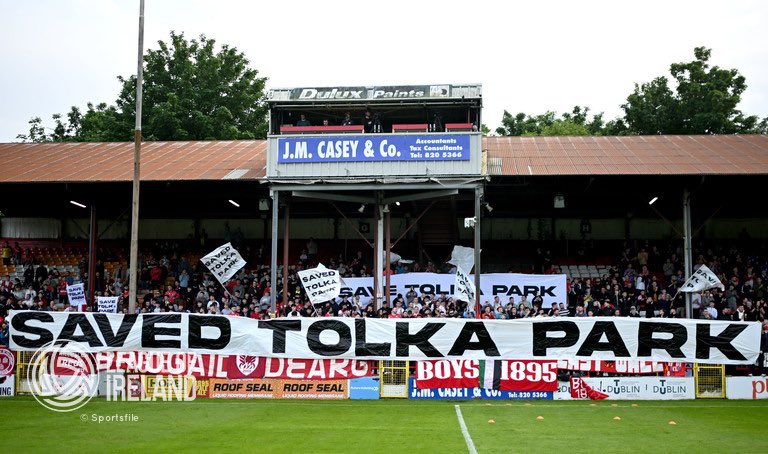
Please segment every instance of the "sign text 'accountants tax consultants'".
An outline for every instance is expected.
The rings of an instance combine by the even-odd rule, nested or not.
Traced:
[[[470,136],[465,134],[446,134],[432,135],[360,135],[313,137],[295,137],[278,139],[278,163],[355,162],[410,161],[466,161],[470,159]]]

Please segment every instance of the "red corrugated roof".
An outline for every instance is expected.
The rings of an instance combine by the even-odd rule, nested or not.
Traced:
[[[558,137],[488,137],[484,139],[484,148],[488,153],[490,175],[622,175],[645,174],[679,175],[688,174],[768,174],[768,135],[708,135],[704,136],[626,136],[608,137],[574,136]]]
[[[34,144],[0,144],[0,160],[2,167],[0,182],[70,182],[131,181],[133,177],[133,160],[134,146],[132,142],[122,143],[56,143]],[[146,142],[142,144],[141,157],[141,176],[143,181],[189,180],[253,179],[264,177],[265,172],[266,154],[266,141],[202,141],[198,142]]]
[[[485,137],[482,146],[488,153],[488,171],[490,175],[508,176],[525,175],[627,175],[650,174],[676,175],[693,174],[768,174],[768,135],[709,135],[703,136],[540,137]],[[35,144],[14,143],[0,145],[0,182],[73,182],[132,181],[133,143],[57,143]],[[196,142],[145,142],[142,146],[142,181],[184,180],[261,179],[266,175],[266,141],[200,141]]]

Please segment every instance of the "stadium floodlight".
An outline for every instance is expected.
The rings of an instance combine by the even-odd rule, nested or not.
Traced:
[[[398,201],[395,202],[396,206],[400,206],[402,204]]]
[[[365,209],[365,204],[361,204],[362,205],[358,208],[358,212],[360,213],[363,213]]]
[[[240,207],[240,204],[239,204],[233,200],[232,199],[228,199],[229,203],[238,208]]]
[[[485,209],[489,212],[487,213],[491,213],[493,212],[493,208],[490,204],[486,202],[484,205]]]
[[[658,199],[658,196],[654,196],[648,203],[649,205],[653,205]]]
[[[73,200],[70,200],[70,203],[73,205],[77,206],[81,208],[86,208],[86,205],[83,204]]]

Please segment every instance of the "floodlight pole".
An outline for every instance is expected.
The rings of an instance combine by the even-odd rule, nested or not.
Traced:
[[[390,295],[391,283],[391,214],[388,209],[385,213],[384,225],[385,233],[385,261],[384,272],[386,273],[384,291],[384,299],[388,304],[391,309],[393,306]]]
[[[282,286],[282,301],[283,305],[288,304],[288,274],[290,235],[290,205],[286,199],[284,206],[284,229],[283,252]],[[276,283],[273,283],[273,289],[277,289]]]
[[[271,191],[272,199],[272,210],[271,233],[271,249],[270,272],[270,283],[271,311],[276,313],[277,307],[277,295],[276,291],[277,271],[278,225],[279,203],[279,191],[273,188]]]
[[[475,304],[476,318],[481,318],[480,293],[480,280],[481,260],[480,256],[481,252],[481,226],[482,208],[481,203],[484,196],[483,186],[478,184],[475,188],[475,205],[474,209],[475,213],[474,240],[474,255],[475,263],[474,267],[475,299]],[[467,274],[472,270],[466,270]]]
[[[132,207],[130,251],[129,304],[129,314],[136,313],[138,294],[137,296],[138,253],[139,207],[140,185],[140,158],[142,135],[141,128],[143,85],[143,49],[144,27],[144,0],[140,0],[139,28],[136,91],[136,102],[134,144],[134,161]]]
[[[95,202],[91,202],[90,211],[89,246],[88,271],[88,278],[87,282],[88,294],[88,303],[93,311],[96,311],[95,290],[95,273],[96,251],[98,232],[96,210]]]
[[[689,279],[692,274],[692,234],[691,217],[690,194],[689,190],[686,187],[683,192],[683,222],[684,244],[684,256],[685,280]],[[692,307],[692,300],[690,292],[685,292],[685,302],[686,318],[693,318]]]
[[[375,249],[374,284],[374,288],[376,305],[375,309],[381,308],[384,301],[384,291],[382,283],[384,272],[384,214],[383,212],[384,206],[381,201],[383,197],[379,192],[376,197],[375,211],[376,215]]]

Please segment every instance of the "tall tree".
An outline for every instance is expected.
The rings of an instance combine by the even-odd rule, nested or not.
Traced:
[[[223,45],[217,50],[215,40],[201,35],[199,40],[187,40],[182,33],[171,32],[169,42],[158,41],[158,50],[148,50],[144,57],[144,88],[142,118],[143,137],[147,140],[226,140],[264,138],[267,130],[264,90],[266,78],[258,77],[258,71],[249,67],[248,59],[234,47]],[[88,103],[88,107],[84,115],[77,106],[72,108],[64,122],[60,114],[53,115],[54,125],[50,133],[46,133],[38,116],[30,120],[29,134],[20,134],[17,138],[28,141],[130,141],[133,137],[136,76],[125,78],[118,76],[122,88],[114,105]]]
[[[696,47],[694,51],[695,60],[684,63],[675,63],[670,66],[671,76],[675,83],[674,91],[670,87],[667,77],[659,77],[648,83],[636,84],[633,93],[629,95],[626,103],[621,106],[625,113],[625,120],[632,133],[639,134],[727,134],[760,132],[759,118],[755,116],[744,116],[742,112],[736,108],[741,99],[741,95],[747,87],[744,77],[735,69],[725,69],[709,65],[711,50],[704,47]]]

